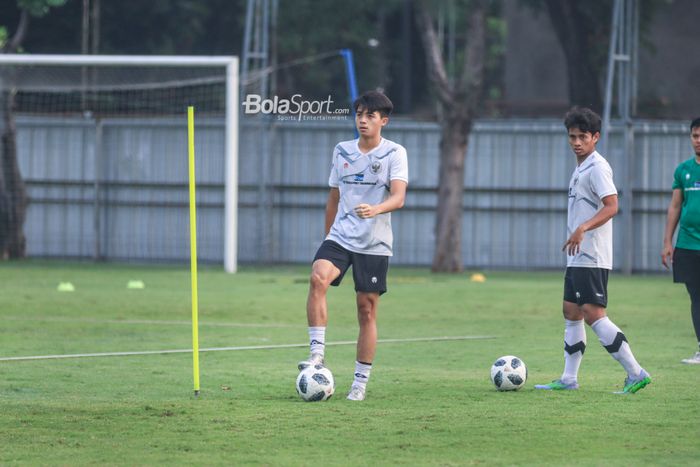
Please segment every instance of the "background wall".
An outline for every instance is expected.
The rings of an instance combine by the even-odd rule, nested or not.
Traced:
[[[66,119],[42,117],[18,118],[21,169],[27,183],[31,202],[26,227],[29,257],[68,257],[139,261],[187,261],[189,257],[186,128],[182,119]],[[560,250],[566,236],[566,191],[575,160],[568,147],[563,126],[558,120],[479,120],[468,148],[465,179],[462,257],[466,268],[561,268],[566,260]],[[258,121],[244,121],[240,135],[239,192],[239,260],[246,263],[309,262],[322,239],[330,154],[336,142],[354,137],[350,122],[282,122],[271,127]],[[686,122],[640,122],[636,128],[634,168],[634,245],[621,245],[622,224],[629,221],[629,213],[621,212],[615,220],[615,262],[620,267],[623,250],[632,249],[634,270],[660,270],[659,255],[673,171],[679,162],[691,156]],[[433,254],[439,132],[436,124],[396,120],[389,125],[385,136],[406,146],[409,156],[410,182],[406,207],[392,216],[395,235],[395,264],[430,265]],[[224,143],[222,119],[209,118],[197,122],[198,243],[200,260],[215,263],[223,262]],[[630,191],[621,182],[621,150],[613,149],[608,156],[622,197]],[[614,130],[610,148],[620,147],[620,133]],[[261,153],[262,138],[270,145],[269,155]],[[98,125],[101,133],[99,145],[96,138]]]

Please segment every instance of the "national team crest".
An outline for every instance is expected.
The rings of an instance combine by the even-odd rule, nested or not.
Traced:
[[[371,168],[372,172],[376,174],[377,173],[381,170],[381,163],[377,161],[377,162],[372,163]]]

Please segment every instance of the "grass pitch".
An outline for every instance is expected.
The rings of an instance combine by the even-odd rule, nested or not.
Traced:
[[[679,363],[696,350],[686,291],[666,277],[627,277],[612,273],[609,286],[611,319],[623,329],[640,363],[652,374],[653,383],[635,396],[615,395],[626,375],[587,328],[588,346],[580,374],[581,390],[563,393],[534,391],[533,386],[559,377],[563,366],[563,322],[560,314],[563,273],[487,273],[486,283],[469,282],[469,275],[435,275],[423,269],[391,269],[388,294],[381,299],[379,315],[380,338],[395,339],[466,335],[495,336],[494,339],[380,343],[365,402],[345,401],[354,368],[354,345],[328,346],[325,358],[336,379],[336,395],[326,403],[303,403],[295,393],[296,362],[307,355],[306,347],[201,353],[201,397],[193,398],[191,353],[0,362],[0,464],[373,465],[565,464],[570,465],[697,464],[700,453],[698,435],[700,369]],[[189,269],[25,262],[0,264],[0,357],[182,349],[191,348]],[[305,311],[307,267],[261,269],[245,268],[236,276],[205,268],[199,274],[200,344],[202,348],[306,343]],[[352,280],[329,294],[329,341],[355,340],[357,331]],[[498,356],[516,354],[528,364],[529,378],[524,389],[515,393],[496,393],[489,381],[489,367]],[[58,283],[73,282],[75,293],[56,292]],[[126,289],[128,280],[144,280],[144,290]]]

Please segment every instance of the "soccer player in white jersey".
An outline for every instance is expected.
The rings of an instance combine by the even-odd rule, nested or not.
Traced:
[[[536,385],[535,389],[554,390],[578,390],[577,376],[581,361],[586,348],[586,333],[583,321],[592,328],[604,348],[623,366],[627,374],[621,393],[628,394],[636,393],[651,382],[650,376],[637,362],[623,333],[606,315],[608,274],[612,266],[612,219],[618,211],[618,198],[610,165],[596,150],[596,144],[600,137],[601,118],[590,109],[574,107],[567,113],[564,123],[568,133],[569,144],[576,157],[577,165],[570,180],[568,194],[567,239],[562,249],[567,253],[567,265],[564,283],[563,313],[565,321],[564,346],[565,367],[560,378],[548,384]]]
[[[364,401],[367,384],[375,355],[377,336],[376,318],[380,295],[387,291],[386,280],[389,258],[392,254],[391,211],[403,208],[408,180],[407,154],[404,147],[381,137],[381,130],[388,122],[394,104],[381,92],[369,91],[354,101],[355,121],[360,138],[338,143],[334,148],[329,181],[330,191],[326,205],[325,225],[327,236],[313,259],[307,303],[307,316],[310,345],[310,358],[298,364],[300,370],[309,365],[324,365],[325,335],[328,318],[326,295],[329,285],[338,286],[350,266],[352,266],[359,326],[354,379],[347,398],[356,401]]]

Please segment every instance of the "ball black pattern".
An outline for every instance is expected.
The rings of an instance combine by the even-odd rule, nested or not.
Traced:
[[[503,373],[502,371],[498,371],[494,376],[493,380],[494,384],[498,387],[501,387],[503,379]]]

